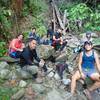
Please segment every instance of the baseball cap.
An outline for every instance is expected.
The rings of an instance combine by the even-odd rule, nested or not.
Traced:
[[[92,42],[90,41],[85,41],[84,44],[84,46],[88,44],[88,45],[92,45]]]

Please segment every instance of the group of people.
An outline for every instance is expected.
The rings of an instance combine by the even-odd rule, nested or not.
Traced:
[[[38,62],[34,64],[36,64],[38,66],[42,66],[42,68],[45,73],[47,72],[47,68],[44,60],[39,58],[36,51],[36,45],[38,45],[42,44],[47,45],[47,44],[52,46],[56,49],[54,50],[58,50],[58,46],[59,44],[59,49],[62,50],[64,48],[67,42],[66,43],[64,42],[63,41],[62,36],[62,32],[59,28],[58,30],[55,35],[54,33],[53,35],[53,32],[50,33],[50,29],[48,32],[47,30],[47,38],[50,37],[48,40],[50,42],[45,41],[40,38],[36,32],[36,28],[32,28],[32,30],[29,34],[28,39],[28,44],[26,47],[25,44],[23,42],[23,34],[19,34],[16,38],[11,41],[9,47],[9,56],[16,59],[16,58],[20,58],[20,64],[21,68],[27,69],[31,74],[32,72],[33,79],[35,75],[35,78],[38,73],[37,67],[36,69],[34,66],[31,65],[34,65],[33,61],[34,59]],[[35,73],[34,74],[34,70],[33,72],[34,69],[37,73]],[[34,68],[31,70],[29,69]],[[30,66],[31,68],[29,68]]]
[[[85,41],[83,41],[83,48],[79,56],[78,70],[72,75],[71,88],[71,92],[74,96],[75,92],[76,84],[76,81],[82,78],[84,81],[86,77],[89,77],[95,82],[92,87],[89,88],[84,90],[84,92],[87,96],[89,100],[91,100],[91,97],[90,92],[100,87],[100,67],[99,58],[97,54],[93,49],[93,46],[91,38],[91,34],[87,32]],[[25,67],[26,67],[27,71],[31,66],[33,69],[37,70],[39,68],[34,68],[34,66],[32,67],[34,58],[38,63],[36,64],[40,67],[42,62],[42,68],[44,72],[47,72],[48,69],[47,68],[44,60],[39,58],[36,51],[36,45],[43,44],[47,44],[43,41],[41,41],[41,39],[36,33],[36,28],[32,28],[32,32],[29,33],[29,42],[27,46],[25,48],[25,44],[22,42],[23,36],[22,34],[18,35],[18,37],[17,38],[12,40],[9,47],[9,55],[14,58],[20,58],[20,63],[22,68]],[[61,29],[58,29],[55,33],[51,30],[48,30],[47,33],[47,38],[50,37],[48,41],[49,41],[48,44],[49,45],[53,46],[55,50],[59,50],[59,52],[63,50],[67,43],[67,41],[64,41],[62,37],[63,33]],[[37,78],[38,74],[38,70],[37,73],[32,72],[31,71],[33,70],[29,70],[32,74],[34,79],[34,77]],[[29,66],[26,66],[27,65]]]

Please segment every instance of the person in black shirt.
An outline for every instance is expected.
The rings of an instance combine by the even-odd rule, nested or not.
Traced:
[[[67,41],[63,41],[62,36],[62,31],[63,30],[59,29],[57,31],[53,36],[53,41],[52,45],[55,49],[56,50],[60,49],[58,50],[62,51],[63,50],[67,43]]]
[[[32,28],[32,30],[33,31],[29,32],[29,36],[28,38],[29,42],[31,39],[36,40],[38,44],[40,44],[40,40],[41,40],[37,33],[36,32],[36,28]]]
[[[45,73],[47,70],[44,60],[40,59],[37,55],[36,48],[36,44],[37,44],[36,40],[34,40],[32,39],[29,43],[27,47],[25,48],[24,49],[21,55],[20,60],[20,64],[22,68],[25,67],[25,66],[28,67],[25,69],[29,70],[30,73],[33,74],[37,74],[38,73],[38,68],[36,68],[33,66],[31,65],[34,65],[33,60],[35,59],[38,63],[39,67],[41,63],[42,65],[42,67]],[[30,69],[30,65],[31,67],[32,70],[30,70]],[[27,66],[25,65],[29,65],[29,66]],[[35,71],[34,72],[34,70],[35,70]],[[36,72],[37,72],[37,73],[36,73]]]

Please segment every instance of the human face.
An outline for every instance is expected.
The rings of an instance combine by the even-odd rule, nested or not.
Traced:
[[[18,38],[20,41],[23,39],[23,35],[19,35]]]
[[[60,29],[57,30],[59,31],[57,32],[62,33],[62,30]]]
[[[86,51],[90,51],[91,50],[93,46],[90,44],[86,44],[85,47]]]
[[[36,31],[36,29],[34,29],[33,28],[32,33],[35,33]]]
[[[37,44],[35,40],[32,40],[29,44],[29,45],[31,49],[35,49],[36,48],[36,44]]]

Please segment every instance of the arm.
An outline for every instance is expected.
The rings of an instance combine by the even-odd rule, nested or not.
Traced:
[[[64,38],[60,37],[60,44],[63,44],[63,39]]]
[[[82,75],[82,65],[81,67],[82,61],[82,57],[83,53],[81,52],[79,56],[79,61],[78,66],[80,74]]]
[[[96,62],[96,66],[100,74],[100,65],[99,58],[96,52],[94,52],[95,62]]]
[[[39,63],[40,61],[40,59],[37,55],[37,53],[35,49],[34,49],[33,53],[34,51],[34,57]]]

